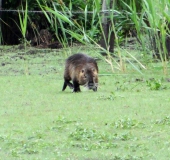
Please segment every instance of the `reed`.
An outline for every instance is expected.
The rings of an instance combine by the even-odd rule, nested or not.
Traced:
[[[60,8],[62,10],[58,10],[54,2],[50,2],[52,3],[51,7],[49,6],[40,4],[39,0],[37,0],[38,3],[55,32],[57,38],[63,45],[64,48],[70,46],[70,38],[71,40],[71,45],[73,40],[79,41],[83,44],[92,44],[96,46],[103,51],[107,53],[106,57],[101,58],[111,65],[113,73],[117,69],[122,72],[126,72],[127,68],[127,62],[138,72],[142,73],[138,68],[138,66],[143,69],[147,69],[143,62],[139,61],[136,57],[126,50],[121,48],[122,30],[123,26],[130,25],[136,32],[136,36],[137,40],[142,47],[145,59],[149,55],[153,54],[154,47],[153,46],[153,40],[155,40],[155,47],[158,51],[162,63],[163,69],[165,74],[167,74],[167,58],[166,39],[169,34],[168,24],[169,22],[169,5],[168,0],[159,1],[145,0],[140,2],[142,2],[139,14],[138,10],[137,5],[135,0],[131,0],[128,4],[121,0],[122,5],[124,5],[125,10],[119,10],[115,8],[116,4],[115,1],[110,8],[109,14],[107,14],[107,18],[110,24],[107,38],[104,34],[104,31],[102,25],[101,4],[101,0],[94,0],[93,3],[92,14],[89,18],[88,11],[88,4],[84,8],[84,21],[83,23],[79,21],[72,16],[72,1],[70,1],[68,8],[63,2]],[[114,33],[115,40],[114,43],[117,51],[115,52],[116,58],[109,51],[110,44],[109,43],[112,33]],[[99,37],[102,33],[104,35],[104,39],[106,43],[106,48],[102,48],[98,43]],[[58,31],[59,28],[62,33],[61,35]],[[151,44],[148,45],[148,38]],[[155,3],[157,3],[157,8],[155,7]],[[119,60],[117,61],[117,57]]]
[[[164,74],[168,74],[167,60],[168,54],[166,43],[167,36],[168,38],[169,36],[169,24],[170,20],[168,14],[169,16],[169,9],[170,5],[168,0],[162,0],[164,1],[156,0],[158,1],[147,0],[143,0],[142,6],[142,10],[140,14],[136,12],[135,4],[135,0],[132,0],[131,6],[125,3],[123,3],[127,6],[129,10],[127,13],[135,27],[137,33],[137,37],[142,47],[146,57],[149,53],[149,55],[155,55],[159,57],[162,63],[162,66]]]
[[[20,30],[23,37],[25,51],[26,53],[26,46],[27,42],[26,37],[27,26],[28,16],[28,9],[27,0],[26,1],[25,11],[22,6],[22,12],[21,13],[18,11],[19,18],[20,26],[17,24],[17,25]]]

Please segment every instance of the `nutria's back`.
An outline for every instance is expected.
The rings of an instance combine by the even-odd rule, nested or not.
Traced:
[[[92,58],[84,54],[80,53],[79,53],[71,56],[67,59],[65,64],[64,79],[63,92],[67,86],[67,85],[71,88],[73,88],[73,92],[79,92],[80,90],[79,85],[85,85],[87,88],[92,89],[95,91],[97,90],[98,80],[98,67],[96,62],[95,59]],[[70,82],[71,80],[73,83],[73,84]]]

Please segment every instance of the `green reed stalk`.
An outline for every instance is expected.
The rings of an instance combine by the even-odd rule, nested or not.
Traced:
[[[26,35],[27,26],[28,16],[28,11],[27,0],[26,1],[25,12],[22,6],[22,14],[18,11],[19,18],[20,26],[16,23],[21,32],[23,37],[24,43],[25,53],[26,51],[26,42],[27,44]]]
[[[161,60],[163,68],[163,71],[166,75],[167,73],[167,55],[166,42],[166,38],[168,35],[169,34],[168,31],[169,30],[167,21],[168,21],[167,17],[165,16],[166,14],[166,8],[169,4],[168,0],[159,1],[157,2],[158,4],[156,9],[155,7],[155,3],[151,0],[144,0],[144,5],[143,7],[146,14],[146,17],[149,23],[149,27],[145,24],[146,27],[145,28],[150,34],[153,41],[154,38],[155,46],[155,51],[157,50]]]
[[[74,26],[74,23],[69,19],[67,13],[66,15],[66,11],[65,13],[60,13],[62,12],[58,11],[54,3],[52,1],[53,8],[51,8],[47,6],[42,6],[39,1],[40,0],[37,0],[38,3],[41,9],[44,13],[44,14],[46,17],[48,21],[51,25],[52,27],[55,31],[56,36],[59,41],[63,46],[64,47],[68,47],[69,45],[68,39],[67,38],[66,31],[64,25],[64,23],[66,23],[71,26]],[[58,32],[58,28],[60,28],[62,32],[62,38],[61,36]],[[45,12],[48,11],[49,13]],[[64,9],[63,10],[64,12]]]
[[[122,22],[118,22],[121,23],[116,25],[118,26],[115,26],[115,22],[120,15],[121,17],[121,12],[114,10],[113,11],[115,3],[114,5],[113,3],[112,11],[108,16],[111,23],[109,32],[109,36],[108,40],[110,38],[111,32],[114,32],[115,40],[115,45],[117,49],[117,54],[119,58],[119,63],[116,62],[116,66],[118,66],[120,71],[122,72],[126,72],[126,61],[128,61],[131,66],[137,71],[140,73],[142,72],[137,68],[136,64],[132,63],[129,59],[130,58],[134,61],[142,67],[140,68],[146,69],[146,67],[138,60],[131,54],[125,50],[121,49],[119,42],[119,35],[118,37],[120,30],[121,32],[121,26],[125,23],[126,25],[126,21]],[[131,9],[129,13],[127,14],[130,14],[132,18],[136,21],[138,20],[138,18],[136,14],[136,9],[132,10],[132,8],[129,9]],[[109,57],[109,62],[111,62],[115,63],[116,60],[111,56],[107,56]],[[140,26],[138,24],[138,30],[140,30]],[[135,3],[132,4],[135,6]]]
[[[87,5],[84,10],[84,27],[80,24],[74,19],[72,19],[71,15],[72,7],[71,0],[70,3],[70,9],[65,6],[62,8],[63,12],[62,13],[57,10],[53,4],[53,8],[51,8],[47,6],[42,6],[39,2],[38,0],[37,1],[38,3],[52,27],[56,30],[56,35],[59,41],[63,44],[69,43],[66,40],[66,35],[68,34],[75,39],[83,44],[87,44],[92,43],[103,51],[107,53],[107,57],[104,57],[99,54],[100,57],[108,63],[109,63],[113,72],[115,68],[123,72],[125,72],[126,68],[126,63],[125,65],[126,57],[128,55],[124,55],[127,53],[122,53],[122,51],[119,44],[119,39],[118,34],[120,30],[120,28],[116,28],[114,20],[115,20],[114,13],[115,12],[119,13],[118,11],[114,10],[114,2],[112,8],[112,10],[107,16],[107,17],[110,22],[110,26],[108,36],[107,38],[104,34],[104,31],[102,25],[102,18],[100,13],[101,7],[100,0],[94,0],[93,10],[93,14],[90,20],[88,14],[88,12]],[[118,56],[120,61],[119,62],[113,57],[109,51],[109,43],[111,36],[111,35],[114,31],[115,37],[115,43],[118,50]],[[101,47],[98,43],[98,39],[95,39],[94,35],[98,32],[103,34],[106,45],[107,43],[106,49]],[[62,29],[63,37],[61,38],[57,32],[59,27]],[[142,64],[134,57],[129,54],[128,56],[132,58],[138,63],[142,66]],[[65,29],[63,24],[66,23],[69,25],[71,29]],[[91,29],[87,29],[87,22],[89,26],[89,22],[90,22]],[[69,16],[65,11],[70,12]],[[138,72],[137,67],[134,67]],[[45,12],[47,11],[51,13],[49,13]],[[122,25],[121,23],[120,26]]]

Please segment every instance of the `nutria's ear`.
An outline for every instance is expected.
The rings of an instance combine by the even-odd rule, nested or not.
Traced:
[[[95,68],[93,68],[92,71],[95,72]]]

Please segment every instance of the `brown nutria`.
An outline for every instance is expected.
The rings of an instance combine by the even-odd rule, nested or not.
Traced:
[[[64,83],[62,91],[64,91],[68,85],[72,90],[73,88],[73,92],[80,92],[80,85],[83,85],[89,89],[92,89],[93,91],[97,91],[98,83],[98,67],[96,62],[95,59],[92,58],[86,55],[81,53],[78,53],[71,56],[67,59],[65,64],[64,79]],[[71,80],[72,82],[72,83],[70,82]]]

